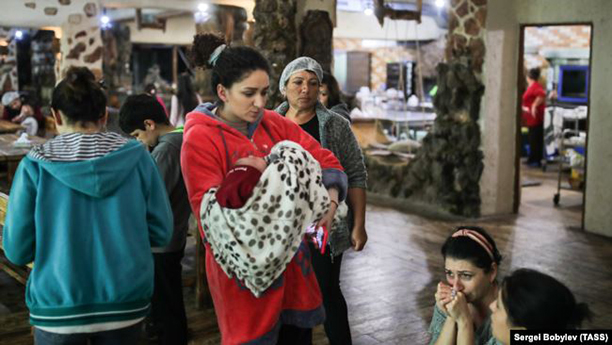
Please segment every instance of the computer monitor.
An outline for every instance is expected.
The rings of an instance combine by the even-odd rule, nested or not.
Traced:
[[[559,81],[557,89],[557,99],[562,102],[582,104],[586,104],[588,101],[589,73],[589,66],[581,65],[563,65],[559,67]]]

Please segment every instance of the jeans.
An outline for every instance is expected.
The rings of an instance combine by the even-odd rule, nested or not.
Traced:
[[[36,345],[89,345],[133,345],[138,343],[142,329],[142,321],[136,324],[128,327],[113,330],[90,333],[61,334],[44,331],[35,327],[34,338]]]

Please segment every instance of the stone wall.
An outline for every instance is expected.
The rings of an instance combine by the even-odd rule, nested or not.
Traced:
[[[39,30],[34,36],[32,40],[32,83],[40,100],[41,104],[50,104],[53,89],[56,83],[55,68],[56,58],[56,54],[59,50],[58,44],[54,31]]]
[[[483,40],[486,11],[486,0],[451,0],[449,38],[447,46],[447,63],[442,63],[437,66],[437,81],[438,91],[434,98],[434,106],[437,117],[432,128],[423,140],[421,148],[417,152],[415,157],[407,164],[401,164],[385,162],[369,157],[367,160],[369,172],[369,187],[371,191],[388,195],[395,198],[402,198],[437,206],[443,211],[467,217],[479,217],[481,204],[480,193],[480,180],[483,169],[483,154],[480,148],[481,136],[479,123],[481,99],[485,89],[481,81],[485,50]]]
[[[254,36],[254,44],[260,50],[270,63],[272,69],[270,79],[270,88],[268,102],[268,108],[273,107],[281,103],[283,99],[278,89],[278,80],[285,66],[295,58],[297,53],[297,31],[295,23],[296,7],[297,0],[256,0],[256,3],[253,14],[256,22]]]
[[[485,49],[484,39],[485,33],[485,24],[487,12],[487,0],[451,0],[449,12],[449,40],[447,46],[447,59],[461,59],[466,61],[479,78],[482,76],[482,69],[484,61]]]
[[[325,71],[331,72],[331,68],[333,56],[332,50],[333,30],[333,25],[328,11],[312,10],[307,12],[300,26],[300,56],[308,56],[318,61]]]
[[[104,47],[103,64],[104,79],[109,89],[126,91],[132,89],[132,75],[129,66],[131,62],[132,43],[130,39],[130,27],[121,23],[116,23],[109,29],[102,31],[102,39]]]
[[[70,66],[83,66],[88,68],[95,74],[97,78],[102,78],[103,44],[98,19],[99,4],[96,2],[90,2],[85,4],[81,11],[72,14],[68,17],[68,21],[62,25],[62,31],[61,46],[62,58],[60,70],[62,76]]]
[[[16,53],[17,51],[14,36],[15,31],[8,28],[0,28],[0,39],[7,43],[5,50],[5,54],[0,55],[0,93],[4,93],[5,91],[16,90],[18,89],[18,80]]]

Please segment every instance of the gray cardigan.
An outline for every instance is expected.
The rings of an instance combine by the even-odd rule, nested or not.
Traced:
[[[348,121],[339,115],[328,110],[319,102],[317,102],[316,109],[316,113],[319,123],[319,131],[321,142],[321,146],[331,151],[339,160],[348,178],[348,188],[359,188],[366,189],[367,183],[367,173],[362,152],[356,139],[351,129]],[[336,228],[338,230],[331,234],[329,241],[332,255],[339,255],[347,249],[351,247],[351,241],[350,232],[352,229],[353,219],[352,212],[349,208],[349,215]],[[284,102],[274,110],[284,116],[287,112],[289,108],[288,102]]]

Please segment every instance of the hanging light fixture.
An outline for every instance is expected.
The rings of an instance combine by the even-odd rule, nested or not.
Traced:
[[[201,23],[205,21],[209,18],[209,12],[208,14],[209,5],[205,3],[199,3],[197,7],[197,11],[195,12],[194,16],[196,23]]]

